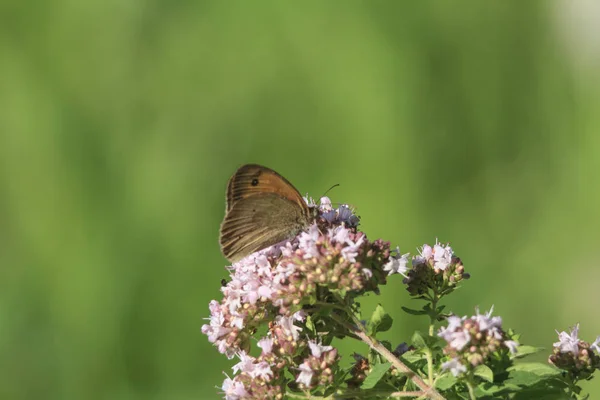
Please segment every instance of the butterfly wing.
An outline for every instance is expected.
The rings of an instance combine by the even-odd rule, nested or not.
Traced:
[[[220,243],[223,254],[229,260],[234,262],[252,253],[285,240],[292,238],[307,227],[311,222],[312,218],[294,201],[274,193],[256,193],[249,197],[238,199],[229,209],[221,226],[220,235]]]
[[[269,193],[273,193],[294,202],[308,213],[308,206],[296,188],[285,178],[270,168],[255,164],[247,164],[240,167],[229,180],[226,198],[226,211],[229,211],[237,201],[248,198],[256,194]]]

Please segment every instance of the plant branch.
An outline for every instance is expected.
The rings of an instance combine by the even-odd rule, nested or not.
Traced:
[[[435,400],[442,400],[445,398],[434,389],[428,386],[422,378],[403,363],[391,352],[382,344],[368,335],[361,329],[362,323],[351,313],[349,313],[356,326],[353,326],[336,315],[332,313],[331,317],[352,332],[371,348],[382,356],[401,372],[407,375],[423,392],[421,394]]]

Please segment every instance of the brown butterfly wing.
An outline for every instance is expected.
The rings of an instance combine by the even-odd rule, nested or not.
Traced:
[[[240,167],[229,180],[226,198],[226,211],[229,211],[237,201],[248,198],[254,195],[264,193],[273,193],[296,203],[308,213],[308,206],[300,194],[292,184],[281,175],[269,168],[255,164],[247,164]]]
[[[264,248],[294,237],[311,223],[312,217],[300,207],[294,201],[276,194],[267,192],[255,194],[246,198],[238,199],[229,209],[221,226],[220,237],[220,243],[223,254],[228,260],[235,262],[246,256]]]

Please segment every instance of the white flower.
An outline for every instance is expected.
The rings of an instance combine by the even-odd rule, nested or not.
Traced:
[[[338,243],[344,243],[349,240],[350,232],[346,227],[342,226],[339,226],[329,231],[329,235],[332,239],[334,241]]]
[[[272,352],[273,340],[272,338],[265,337],[258,341],[257,346],[262,349],[262,354],[268,354]]]
[[[306,311],[302,310],[298,310],[300,311],[295,312],[292,316],[295,321],[304,322],[305,320],[307,315]]]
[[[236,354],[240,360],[240,361],[232,367],[234,374],[236,374],[240,371],[250,373],[254,368],[254,363],[256,359],[248,354],[244,351],[242,351]]]
[[[393,273],[398,273],[406,277],[405,273],[407,272],[408,268],[407,266],[409,253],[402,255],[400,254],[400,250],[397,246],[395,256],[391,256],[388,262],[384,266],[384,271],[388,271],[388,275],[395,274]]]
[[[309,227],[308,232],[303,232],[299,235],[298,240],[300,249],[304,250],[305,254],[303,258],[308,259],[319,256],[319,252],[316,243],[319,238],[320,233],[317,225],[314,224]]]
[[[281,326],[286,336],[292,336],[294,341],[298,340],[299,336],[299,332],[303,329],[293,324],[293,320],[294,321],[293,317],[278,316],[275,321],[278,326]]]
[[[315,200],[307,195],[308,196],[304,196],[303,199],[309,207],[314,208],[312,207],[316,207],[316,203]]]
[[[441,270],[445,270],[451,263],[453,252],[450,246],[445,247],[439,244],[436,244],[433,249],[434,255],[434,268]]]
[[[320,199],[320,202],[319,207],[322,212],[325,212],[333,210],[332,207],[332,203],[330,199],[328,197],[324,196]]]
[[[448,325],[447,329],[453,331],[457,328],[462,326],[462,322],[466,319],[465,317],[461,318],[453,315],[447,318]]]
[[[501,329],[502,323],[502,318],[498,316],[494,317],[490,317],[493,311],[493,305],[488,312],[483,315],[479,313],[479,309],[476,309],[476,316],[474,316],[475,321],[479,324],[480,331],[487,331],[489,335],[497,339],[502,339]]]
[[[597,355],[600,355],[600,337],[599,335],[593,343],[592,343],[590,347],[595,351]]]
[[[562,353],[570,352],[574,354],[574,355],[578,355],[579,351],[579,347],[578,346],[579,342],[578,333],[579,327],[579,323],[576,326],[572,328],[570,334],[568,334],[564,331],[560,333],[557,331],[559,337],[559,341],[554,343],[553,346],[559,348]]]
[[[334,348],[331,346],[324,346],[312,340],[307,342],[311,351],[311,354],[316,357],[319,358],[321,357],[322,353],[327,352],[332,350]]]
[[[459,362],[457,358],[454,358],[442,364],[442,370],[447,371],[445,370],[450,370],[450,371],[455,377],[462,373],[466,372],[466,367]]]
[[[307,387],[310,387],[312,378],[313,376],[313,372],[312,370],[306,361],[299,366],[300,373],[296,379],[296,383],[297,382]]]
[[[364,241],[365,236],[363,234],[355,243],[349,239],[346,240],[346,246],[342,247],[341,254],[343,258],[353,263],[356,262],[356,256],[358,255],[358,251],[360,247]]]
[[[455,332],[451,335],[451,340],[448,341],[449,345],[457,350],[461,350],[469,343],[471,338],[469,333],[465,330],[461,331]]]
[[[420,251],[420,255],[423,259],[427,260],[431,258],[433,255],[433,251],[432,247],[427,244],[424,244],[421,249]]]
[[[253,369],[250,373],[250,376],[254,378],[259,377],[260,377],[266,381],[270,380],[272,378],[273,374],[273,373],[270,366],[268,362],[264,361],[261,361],[260,363],[254,364]]]
[[[224,381],[221,388],[225,395],[225,400],[238,400],[249,396],[249,394],[246,390],[244,386],[241,382],[233,380],[228,377]]]
[[[255,358],[249,355],[244,351],[240,351],[237,355],[240,360],[240,362],[232,367],[234,373],[243,372],[249,374],[252,378],[260,377],[266,380],[268,380],[272,377],[273,373],[269,365],[266,361],[262,361],[257,363]]]
[[[471,336],[467,330],[461,329],[464,318],[460,318],[456,316],[449,316],[448,319],[448,327],[439,329],[438,336],[441,337],[448,342],[449,345],[457,350],[461,350],[470,342]]]
[[[505,346],[507,347],[512,354],[516,354],[517,352],[517,348],[519,345],[516,341],[508,340],[506,341],[504,341]]]

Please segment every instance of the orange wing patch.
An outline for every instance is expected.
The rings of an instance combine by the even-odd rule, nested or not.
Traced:
[[[242,199],[261,193],[274,193],[282,197],[299,204],[303,209],[307,209],[307,205],[300,194],[290,182],[276,172],[266,167],[255,164],[246,164],[239,168],[230,179],[227,187],[226,206],[227,211],[231,210],[233,204]]]

